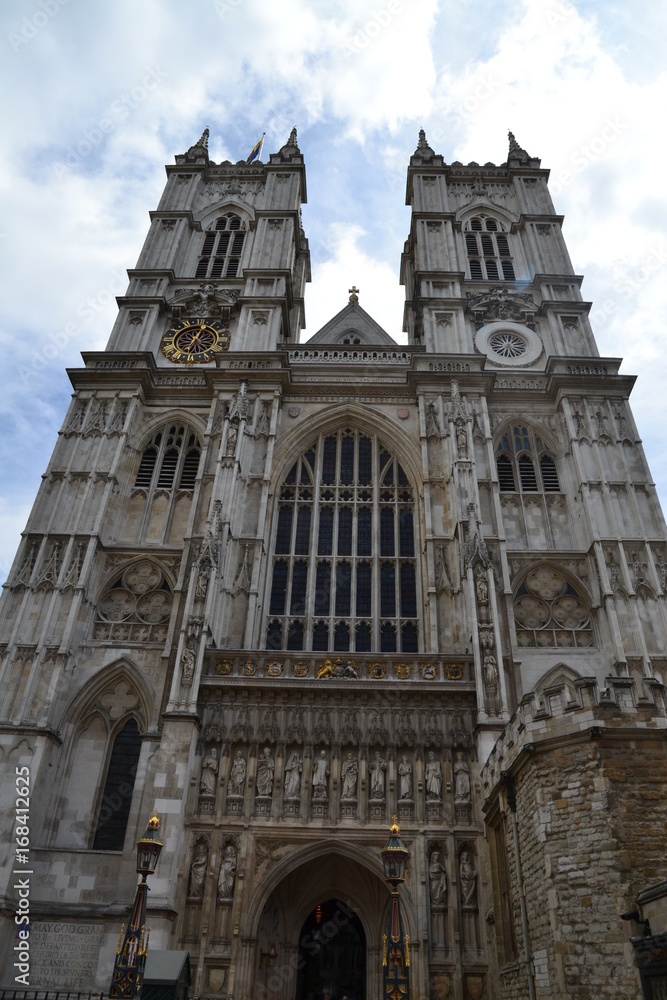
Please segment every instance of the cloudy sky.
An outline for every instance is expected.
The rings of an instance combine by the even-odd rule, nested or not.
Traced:
[[[360,286],[362,304],[396,339],[401,339],[403,289],[398,284],[399,258],[410,220],[404,202],[406,166],[421,127],[445,160],[505,161],[508,130],[552,172],[552,189],[576,271],[585,275],[583,297],[593,302],[592,321],[602,355],[625,357],[623,371],[639,375],[632,403],[663,503],[667,498],[667,457],[663,445],[667,423],[667,340],[661,328],[667,314],[667,203],[664,195],[667,5],[660,1],[548,0],[304,0],[192,0],[186,5],[173,0],[4,0],[0,14],[0,84],[5,103],[2,132],[0,249],[5,285],[0,311],[1,371],[0,579],[5,578],[72,391],[64,368],[78,365],[81,350],[103,350],[116,312],[114,297],[125,290],[125,269],[134,265],[164,183],[164,165],[190,146],[208,124],[212,159],[243,159],[266,130],[265,156],[281,147],[295,124],[309,174],[304,226],[312,249],[313,281],[305,295],[309,337],[345,303],[350,284]]]

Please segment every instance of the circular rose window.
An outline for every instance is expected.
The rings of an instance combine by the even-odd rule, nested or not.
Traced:
[[[542,342],[537,333],[525,325],[510,321],[495,321],[480,328],[475,337],[475,345],[478,351],[486,356],[490,366],[523,368],[535,364],[540,358],[543,352]]]
[[[512,332],[506,331],[493,335],[488,342],[489,346],[494,353],[504,358],[511,359],[518,358],[525,354],[527,350],[527,346],[523,338]]]

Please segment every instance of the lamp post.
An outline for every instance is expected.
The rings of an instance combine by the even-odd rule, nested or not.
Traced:
[[[141,881],[137,886],[134,902],[127,928],[122,925],[115,959],[109,996],[126,1000],[136,1000],[140,996],[146,959],[150,929],[145,932],[146,901],[148,892],[147,877],[154,873],[163,844],[159,837],[159,821],[156,814],[150,820],[145,833],[137,843],[137,873],[142,876]]]
[[[383,971],[383,1000],[410,1000],[409,973],[410,967],[409,938],[403,931],[398,890],[398,885],[404,881],[409,852],[400,838],[400,829],[394,815],[388,840],[381,852],[385,879],[391,889],[391,898],[388,933],[383,935],[382,959]]]

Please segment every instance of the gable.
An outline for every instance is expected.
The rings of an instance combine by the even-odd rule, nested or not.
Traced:
[[[397,346],[397,342],[355,301],[351,301],[311,338],[306,342],[309,346],[323,344],[376,346],[380,345]]]

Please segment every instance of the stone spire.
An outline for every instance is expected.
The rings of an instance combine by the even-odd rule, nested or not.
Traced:
[[[530,155],[519,145],[513,133],[509,130],[508,134],[509,142],[508,163],[514,162],[521,164],[528,164],[531,159]]]
[[[188,161],[200,161],[209,162],[208,151],[208,143],[210,131],[208,125],[204,130],[199,140],[189,148],[186,154],[182,157],[177,158],[177,161],[184,159]]]

